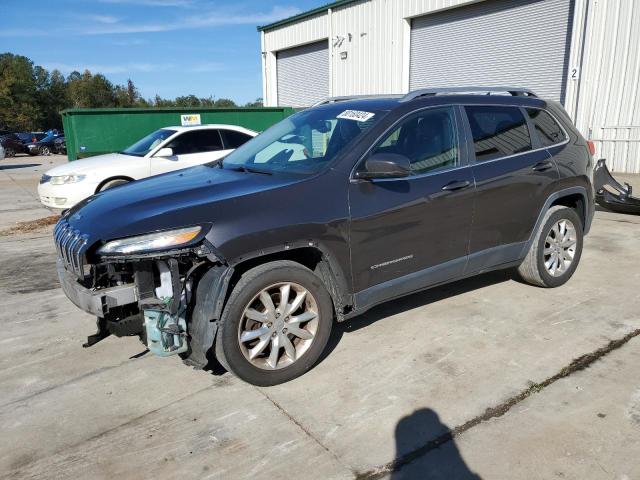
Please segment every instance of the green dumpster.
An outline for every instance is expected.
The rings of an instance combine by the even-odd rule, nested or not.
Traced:
[[[262,131],[295,112],[289,107],[264,107],[262,108],[109,108],[87,109],[69,109],[62,112],[63,124],[68,155],[69,160],[107,153],[121,151],[146,135],[160,128],[185,124],[225,124],[238,125],[257,131]]]

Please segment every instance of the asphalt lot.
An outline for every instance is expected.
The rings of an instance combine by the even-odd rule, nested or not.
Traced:
[[[266,388],[252,387],[227,373],[192,370],[175,358],[153,358],[135,338],[109,338],[87,350],[80,346],[94,331],[94,319],[75,308],[58,288],[50,226],[27,234],[0,235],[0,325],[2,329],[0,364],[0,478],[303,478],[308,479],[434,478],[493,478],[640,479],[640,315],[640,218],[599,211],[585,245],[581,264],[571,282],[553,291],[523,285],[500,271],[423,292],[381,306],[360,317],[336,326],[326,357],[308,374],[288,384]],[[0,163],[0,232],[20,221],[52,215],[34,197],[38,177],[64,157],[9,158]],[[640,177],[624,176],[640,190]]]

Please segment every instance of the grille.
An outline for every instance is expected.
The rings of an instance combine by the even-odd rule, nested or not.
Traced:
[[[88,235],[84,235],[80,232],[72,228],[67,221],[61,220],[56,226],[54,230],[54,239],[58,255],[64,263],[66,269],[73,272],[80,279],[84,278],[84,255],[87,247]]]

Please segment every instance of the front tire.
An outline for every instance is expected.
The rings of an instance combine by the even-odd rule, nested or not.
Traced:
[[[115,187],[121,185],[128,183],[129,183],[129,181],[125,179],[116,179],[105,182],[98,190],[98,193]]]
[[[583,225],[575,210],[562,206],[554,206],[547,211],[525,258],[518,268],[518,274],[526,282],[540,287],[551,288],[561,286],[569,280],[578,266],[581,256],[583,244]]]
[[[276,261],[255,267],[244,274],[233,290],[223,312],[216,338],[215,354],[218,360],[224,367],[246,382],[260,386],[268,386],[287,382],[307,372],[317,362],[329,339],[334,315],[331,298],[321,279],[310,270],[292,261]]]
[[[42,146],[44,147],[40,147],[39,152],[40,155],[45,156],[49,156],[51,153],[50,148],[46,146]]]

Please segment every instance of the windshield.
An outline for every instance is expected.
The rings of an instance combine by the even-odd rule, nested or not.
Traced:
[[[376,109],[368,109],[368,111],[350,110],[343,104],[336,103],[331,105],[306,110],[289,117],[273,126],[257,137],[244,144],[224,158],[223,168],[255,171],[269,173],[279,172],[305,174],[313,174],[327,167],[333,159],[366,130],[378,121],[387,112]]]
[[[121,153],[140,157],[144,156],[156,147],[162,142],[177,132],[175,130],[167,129],[160,129],[146,136],[126,149]]]

